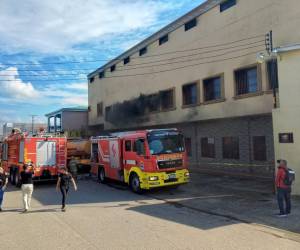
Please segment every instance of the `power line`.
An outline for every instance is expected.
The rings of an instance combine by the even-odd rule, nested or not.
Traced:
[[[157,64],[153,65],[141,66],[133,68],[124,69],[120,70],[114,70],[118,72],[123,71],[127,71],[139,69],[154,67],[171,65],[180,63],[184,63],[188,62],[201,60],[205,59],[214,58],[226,55],[232,53],[236,52],[260,47],[264,45],[265,44],[258,44],[260,45],[246,47],[241,49],[230,50],[225,52],[225,53],[214,55],[192,59],[186,60],[182,60],[166,63]],[[34,75],[22,75],[22,74],[18,76],[22,76],[41,77],[45,77],[52,76],[48,74]],[[55,75],[55,77],[68,76],[72,76],[81,75],[79,74],[62,74],[60,75]],[[0,77],[3,76],[12,76],[10,75],[0,75]]]
[[[203,54],[207,54],[215,52],[229,49],[233,48],[242,47],[249,45],[256,44],[264,41],[262,39],[261,41],[257,41],[246,44],[237,45],[229,47],[213,50],[207,51],[203,51],[199,53],[195,53],[190,55],[183,55],[179,57],[175,57],[162,60],[148,62],[137,64],[133,64],[125,66],[119,66],[118,68],[123,67],[127,69],[122,70],[116,69],[116,71],[123,71],[133,69],[135,69],[134,66],[142,65],[146,65],[161,62],[174,60],[180,58],[180,59],[188,57],[190,57]],[[35,69],[18,69],[19,72],[45,72],[43,71],[52,72],[61,72],[59,71],[66,72],[71,72],[78,71],[77,73],[73,74],[60,74],[62,75],[71,76],[79,74],[85,74],[93,70],[95,69],[83,69],[79,68],[77,69],[50,69],[52,70],[43,69],[39,70]],[[9,70],[5,70],[6,72],[10,71],[14,71],[15,70],[11,70],[7,69]],[[1,76],[12,76],[10,75],[0,75]],[[242,39],[238,41],[245,40],[243,39]],[[88,71],[88,72],[84,72],[84,71]],[[38,75],[36,76],[40,76],[42,75]]]
[[[168,72],[180,69],[184,69],[185,68],[197,66],[210,63],[215,63],[224,61],[231,60],[239,58],[246,56],[255,54],[261,52],[259,51],[252,51],[254,52],[249,52],[249,53],[238,56],[227,58],[224,59],[211,61],[198,63],[196,64],[187,65],[179,67],[166,70],[157,71],[153,72],[141,73],[140,74],[124,75],[115,76],[105,77],[106,78],[111,78],[124,77],[141,76],[145,75],[161,73]]]
[[[103,77],[107,79],[113,78],[128,77],[142,76],[152,74],[150,75],[161,73],[168,72],[181,69],[197,66],[205,64],[214,63],[231,60],[239,58],[246,56],[255,54],[260,52],[262,50],[257,50],[248,53],[233,57],[221,59],[210,61],[203,62],[194,64],[186,65],[174,68],[163,70],[151,72],[140,73],[136,74],[118,75],[106,77]],[[58,80],[67,81],[84,80],[82,79],[79,78],[75,79],[44,79],[38,80],[38,81],[60,81]],[[34,80],[26,80],[29,81],[37,81],[37,80],[32,79]],[[8,81],[15,81],[13,80],[5,80]],[[6,81],[4,80],[0,80],[0,82],[2,81]]]
[[[154,57],[158,57],[160,56],[187,52],[199,50],[204,49],[212,48],[229,45],[236,43],[261,37],[265,37],[265,33],[264,35],[259,35],[245,38],[225,43],[223,43],[212,45],[201,47],[183,50],[178,50],[162,53],[145,56],[131,57],[131,59],[142,59]],[[13,64],[11,63],[7,63],[4,65],[11,66],[31,66],[50,65],[57,65],[72,64],[91,63],[102,62],[106,62],[115,60],[118,61],[115,59],[107,59],[99,60],[101,59],[97,60],[89,60],[75,61],[55,62],[35,63],[17,63]]]
[[[184,58],[198,55],[207,54],[220,51],[234,48],[243,47],[249,45],[251,45],[259,43],[265,42],[265,40],[260,40],[250,43],[244,44],[232,46],[231,47],[221,48],[213,50],[203,51],[198,53],[188,54],[190,55],[185,55],[174,57],[169,58],[160,60],[147,62],[134,64],[130,64],[121,66],[118,66],[118,68],[131,67],[140,65],[144,65],[161,62],[174,60],[180,58]]]
[[[153,65],[141,66],[133,68],[124,69],[120,70],[114,70],[117,71],[126,71],[139,69],[144,68],[155,67],[160,66],[164,66],[179,63],[183,63],[192,61],[196,61],[204,59],[213,58],[221,56],[235,52],[249,49],[253,48],[257,48],[263,46],[263,44],[259,44],[259,45],[247,47],[242,49],[228,51],[224,53],[216,55],[209,56],[193,59],[188,60],[178,61],[167,63],[157,64]]]

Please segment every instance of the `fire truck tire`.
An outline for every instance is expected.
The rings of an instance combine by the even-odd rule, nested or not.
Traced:
[[[106,183],[107,179],[106,178],[105,171],[103,167],[99,167],[98,170],[98,178],[99,182],[103,184]]]
[[[143,193],[143,189],[141,189],[140,184],[140,180],[137,174],[136,173],[132,173],[130,176],[130,187],[133,192],[138,194],[142,194]]]
[[[14,183],[16,187],[20,187],[21,185],[20,186],[21,181],[20,183],[20,177],[19,172],[17,169],[14,173]]]

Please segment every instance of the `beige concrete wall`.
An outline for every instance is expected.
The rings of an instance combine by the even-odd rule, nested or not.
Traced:
[[[278,59],[279,73],[279,81],[280,83],[279,88],[280,108],[273,111],[274,142],[276,160],[277,159],[286,159],[288,162],[288,166],[296,171],[296,181],[293,188],[293,193],[299,195],[300,195],[300,103],[299,99],[300,93],[300,77],[299,73],[300,65],[300,50],[281,54]],[[278,133],[293,133],[294,139],[294,143],[290,144],[285,144],[279,143]]]
[[[176,88],[176,109],[168,112],[163,112],[149,115],[149,119],[139,123],[140,126],[148,126],[160,124],[178,123],[184,121],[192,121],[260,114],[272,113],[272,95],[268,90],[264,63],[261,69],[261,75],[262,83],[260,91],[255,96],[236,100],[234,92],[234,76],[233,71],[238,68],[256,64],[256,51],[264,51],[264,46],[235,52],[218,57],[193,62],[147,68],[140,68],[128,71],[130,65],[186,55],[191,53],[179,53],[175,55],[131,60],[130,64],[124,66],[122,62],[117,65],[117,70],[124,70],[110,73],[109,68],[106,72],[106,78],[100,80],[97,75],[94,82],[89,85],[89,104],[91,108],[89,115],[89,125],[104,124],[105,129],[118,129],[136,127],[136,123],[130,124],[128,123],[116,126],[105,121],[104,117],[97,117],[97,102],[103,102],[107,106],[137,97],[141,94],[151,94],[163,89]],[[183,26],[169,34],[169,42],[161,46],[156,42],[148,46],[147,56],[173,51],[184,50],[218,44],[226,43],[248,37],[259,35],[264,39],[263,35],[272,29],[274,33],[274,47],[300,41],[300,32],[295,32],[300,25],[300,9],[298,0],[238,0],[236,6],[220,14],[218,6],[210,10],[198,18],[198,26],[185,33]],[[202,85],[202,80],[217,74],[224,74],[225,91],[224,96],[224,102],[207,105],[201,105],[191,108],[182,108],[182,85],[199,80]],[[157,74],[151,74],[140,76],[117,77],[124,75],[133,75],[143,73],[149,73],[199,63],[205,63],[200,65]],[[249,55],[236,59],[210,63],[205,62],[224,59],[249,53]],[[211,56],[223,53],[219,51],[214,53],[199,55],[199,57]],[[200,88],[201,103],[203,103],[202,88]],[[248,42],[260,40],[260,39],[248,40]],[[138,57],[138,53],[131,56]]]

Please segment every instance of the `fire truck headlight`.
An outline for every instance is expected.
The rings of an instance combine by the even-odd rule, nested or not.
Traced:
[[[156,181],[160,178],[157,176],[151,176],[147,179],[149,179],[149,181]]]
[[[184,175],[185,177],[189,177],[190,175],[189,171],[188,173],[187,171]]]

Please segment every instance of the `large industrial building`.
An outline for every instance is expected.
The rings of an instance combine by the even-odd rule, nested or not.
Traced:
[[[274,137],[272,113],[274,108],[279,108],[280,102],[278,95],[278,65],[281,58],[267,55],[273,49],[300,42],[300,33],[296,32],[300,24],[299,0],[226,0],[209,0],[135,46],[89,75],[89,125],[95,130],[130,130],[144,128],[178,127],[184,133],[189,154],[191,168],[199,171],[228,173],[240,175],[273,178],[275,157],[274,152]],[[263,62],[257,59],[264,57]]]

